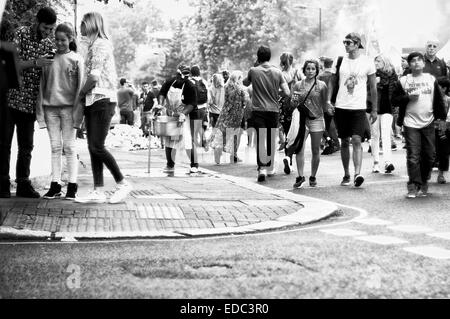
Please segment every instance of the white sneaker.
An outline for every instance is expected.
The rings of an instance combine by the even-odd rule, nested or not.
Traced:
[[[92,190],[88,192],[87,196],[77,197],[73,200],[78,203],[98,203],[96,204],[106,203],[107,200],[104,192],[101,192],[96,190]]]
[[[265,168],[261,168],[258,172],[258,174],[257,181],[260,182],[264,182],[266,180],[267,174],[267,170]]]
[[[270,177],[272,177],[276,175],[276,170],[274,167],[272,170],[268,170],[267,172],[267,176]]]
[[[198,173],[199,171],[197,167],[191,167],[189,173],[192,174]]]
[[[118,184],[117,183],[116,190],[112,196],[110,197],[109,202],[111,204],[115,204],[123,202],[132,190],[133,188],[131,184],[126,181],[125,180],[122,184]]]
[[[374,164],[372,172],[375,173],[380,173],[380,169],[379,164]]]

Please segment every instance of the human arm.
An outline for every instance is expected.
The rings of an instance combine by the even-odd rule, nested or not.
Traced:
[[[322,88],[321,91],[321,101],[323,112],[329,114],[327,115],[333,116],[334,114],[334,109],[330,102],[329,104],[328,101],[328,88],[326,84],[324,83]]]
[[[289,97],[291,93],[287,82],[282,73],[281,75],[281,84],[280,82],[281,93],[283,96],[284,97]]]
[[[370,116],[371,122],[372,125],[376,122],[378,115],[377,107],[378,103],[377,86],[376,74],[374,73],[375,74],[368,75],[369,86],[370,92],[370,100],[373,106]]]
[[[45,119],[43,105],[43,92],[45,88],[46,81],[45,77],[45,73],[43,72],[41,76],[39,90],[36,105],[36,119],[38,123],[40,129],[43,129],[47,127],[47,125]]]
[[[80,93],[83,86],[85,68],[84,67],[84,62],[85,61],[81,60],[78,63],[78,78],[77,97],[73,106],[73,110],[72,114],[73,120],[73,127],[76,129],[80,129],[83,121],[84,108],[84,104],[82,103]]]

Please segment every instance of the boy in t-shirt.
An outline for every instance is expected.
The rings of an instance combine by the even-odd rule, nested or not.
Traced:
[[[440,131],[445,130],[445,120],[447,116],[445,109],[443,97],[440,91],[437,80],[430,74],[422,72],[425,66],[423,53],[418,52],[413,52],[408,57],[408,63],[412,73],[402,77],[399,81],[393,94],[393,103],[400,106],[399,112],[398,125],[403,126],[406,141],[407,157],[407,168],[409,179],[407,186],[408,191],[407,198],[426,197],[428,194],[428,182],[435,156],[435,121]]]

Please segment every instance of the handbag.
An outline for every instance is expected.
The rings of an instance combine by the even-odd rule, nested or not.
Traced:
[[[306,106],[306,102],[308,99],[312,91],[315,87],[317,83],[317,78],[309,91],[306,96],[302,103],[299,104],[297,108],[302,115],[306,115],[310,120],[314,120],[317,118],[313,115],[315,114]],[[294,92],[294,94],[299,94],[299,92]]]

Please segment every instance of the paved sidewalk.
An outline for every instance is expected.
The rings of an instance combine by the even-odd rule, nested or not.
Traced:
[[[69,241],[85,239],[138,238],[182,238],[203,236],[242,234],[279,229],[307,224],[329,217],[339,209],[335,206],[307,197],[273,189],[237,178],[202,169],[200,174],[193,176],[187,174],[188,168],[187,164],[178,164],[175,173],[171,177],[161,172],[165,164],[163,150],[152,150],[150,175],[148,172],[148,151],[129,152],[112,150],[124,174],[134,184],[134,189],[125,203],[113,205],[109,204],[81,204],[64,200],[26,199],[13,197],[9,199],[0,199],[0,238],[31,239],[49,239]],[[92,185],[89,156],[83,152],[80,157],[86,167],[80,165],[79,186],[79,195],[85,194]],[[106,187],[112,190],[107,194],[112,195],[114,184],[109,172],[105,169]],[[42,195],[47,191],[42,188],[38,190]]]

